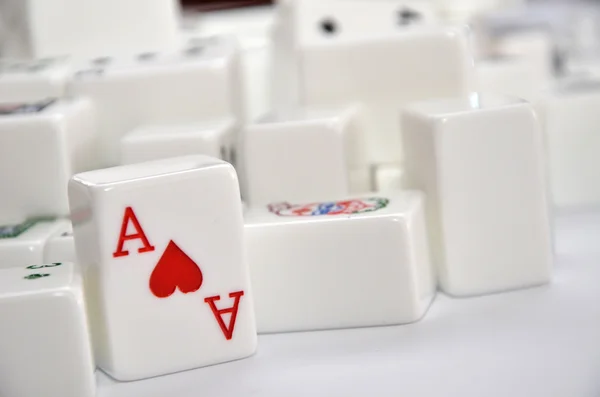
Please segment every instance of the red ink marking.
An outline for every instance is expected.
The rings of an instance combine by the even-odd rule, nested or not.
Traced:
[[[172,295],[177,287],[183,294],[194,292],[200,289],[203,281],[203,275],[198,265],[171,240],[158,262],[151,275],[149,285],[151,291],[157,298],[166,298]]]
[[[215,302],[220,300],[220,296],[214,296],[205,298],[205,302],[208,303],[224,335],[227,340],[231,340],[233,335],[236,320],[238,309],[239,303],[244,293],[243,291],[238,291],[229,294],[229,297],[235,299],[232,307],[223,309],[217,309]],[[226,326],[223,320],[222,316],[231,312],[231,317],[229,322],[229,326]]]
[[[138,253],[144,253],[154,251],[155,247],[151,245],[142,228],[132,208],[128,206],[125,210],[122,223],[119,239],[116,251],[113,253],[113,257],[121,257],[129,255],[129,251],[123,249],[126,241],[139,239],[143,242],[143,247],[138,249]],[[134,234],[127,234],[127,229],[130,221],[131,221],[136,231]]]

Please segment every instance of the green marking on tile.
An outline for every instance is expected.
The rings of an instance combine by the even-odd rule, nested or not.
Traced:
[[[34,270],[44,268],[48,268],[60,266],[63,264],[61,263],[51,263],[53,264],[37,265],[33,265],[27,266],[27,269],[31,269]]]
[[[32,274],[24,277],[24,279],[31,280],[33,280],[41,278],[50,276],[50,274],[46,274],[48,273],[44,274]]]

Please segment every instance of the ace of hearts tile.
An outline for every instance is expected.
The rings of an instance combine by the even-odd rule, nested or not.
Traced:
[[[69,192],[76,252],[84,266],[84,279],[86,283],[97,365],[118,380],[130,381],[248,357],[256,351],[257,339],[252,294],[249,288],[249,271],[243,255],[243,229],[242,208],[236,172],[230,164],[208,156],[188,156],[104,169],[76,175],[69,184]]]

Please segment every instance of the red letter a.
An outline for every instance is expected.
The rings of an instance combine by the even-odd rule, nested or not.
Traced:
[[[229,294],[229,297],[235,299],[232,307],[223,309],[220,310],[216,308],[215,301],[220,300],[220,296],[216,296],[210,297],[205,298],[205,302],[208,303],[224,335],[227,340],[231,340],[233,335],[239,304],[240,300],[244,293],[243,291],[238,291]],[[231,315],[229,323],[229,326],[226,326],[221,315],[230,313]]]
[[[138,239],[142,240],[143,247],[138,249],[139,253],[151,252],[156,248],[151,245],[137,219],[136,215],[131,207],[127,207],[124,214],[117,248],[113,255],[115,258],[129,255],[128,251],[123,249],[125,241]],[[127,235],[127,230],[129,223],[131,221],[135,229],[136,233]]]

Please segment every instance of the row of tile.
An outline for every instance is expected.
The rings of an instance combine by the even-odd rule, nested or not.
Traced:
[[[206,156],[178,157],[92,171],[76,175],[68,186],[77,262],[83,266],[83,284],[75,281],[76,267],[54,264],[11,268],[0,274],[0,306],[9,322],[22,325],[25,317],[31,320],[43,305],[53,305],[67,297],[68,304],[45,309],[49,316],[76,318],[75,323],[49,323],[47,327],[72,327],[65,335],[77,334],[78,350],[60,352],[64,365],[91,358],[83,318],[90,317],[95,363],[118,380],[134,380],[246,357],[256,351],[256,333],[399,324],[416,321],[424,315],[438,287],[452,295],[469,296],[540,285],[550,281],[552,258],[551,232],[543,160],[542,131],[531,104],[509,98],[476,96],[451,100],[434,100],[410,106],[403,118],[407,184],[426,193],[405,191],[380,196],[366,195],[326,202],[306,203],[283,202],[247,209],[244,220],[236,171],[229,163]],[[3,339],[14,355],[26,348],[14,340],[17,326]],[[38,348],[35,353],[38,360],[56,358]],[[70,271],[61,281],[54,281],[53,271]],[[80,393],[88,387],[88,376],[81,376]],[[88,310],[81,303],[84,283]],[[9,229],[7,241],[20,230]],[[78,366],[80,371],[88,371],[90,363]],[[57,290],[68,290],[73,294],[57,294]]]
[[[202,123],[139,127],[124,135],[116,144],[123,156],[120,162],[129,163],[173,156],[200,153],[222,158],[237,165],[245,188],[245,199],[255,206],[285,199],[308,201],[343,196],[353,192],[361,192],[398,184],[402,166],[394,163],[368,164],[361,152],[363,138],[367,133],[363,121],[367,114],[361,105],[342,108],[306,109],[268,118],[243,129],[241,146],[233,144],[238,129],[232,119]],[[0,146],[9,148],[0,159],[3,171],[0,175],[0,183],[12,187],[3,194],[0,219],[3,224],[19,223],[31,217],[50,216],[67,216],[66,183],[73,173],[98,167],[97,154],[102,151],[97,144],[95,108],[88,99],[64,99],[55,101],[43,101],[25,106],[5,107],[0,120]],[[600,122],[593,110],[600,102],[600,91],[592,83],[574,80],[563,82],[552,95],[537,103],[536,109],[545,129],[547,157],[553,202],[560,207],[592,205],[600,202],[600,192],[595,183],[598,167],[593,167],[600,147],[594,143],[594,130]],[[388,183],[382,180],[386,169],[396,176]]]

